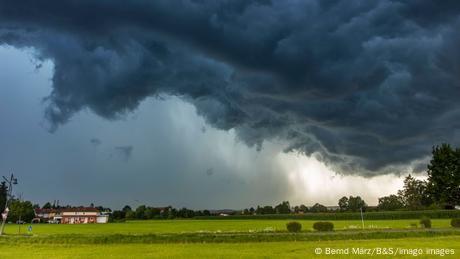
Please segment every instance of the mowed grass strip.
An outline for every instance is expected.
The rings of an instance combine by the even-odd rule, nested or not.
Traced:
[[[427,248],[436,249],[454,249],[455,254],[442,257],[443,258],[458,258],[460,253],[460,237],[440,237],[435,239],[430,237],[418,238],[374,240],[331,241],[307,242],[237,243],[212,243],[162,244],[95,244],[89,245],[81,244],[18,244],[14,245],[0,244],[0,258],[117,258],[368,258],[368,255],[355,255],[351,254],[342,256],[334,255],[315,255],[315,248],[321,248],[324,252],[326,248],[344,249],[350,248],[378,248],[421,249],[425,252]],[[414,258],[414,255],[392,255],[372,256],[378,258]],[[415,258],[440,258],[437,256],[422,254]]]
[[[428,230],[421,229],[417,230],[391,230],[357,231],[325,232],[311,232],[295,233],[279,232],[265,233],[261,232],[255,233],[245,233],[241,232],[233,233],[183,233],[161,234],[139,234],[135,235],[125,234],[66,234],[23,236],[13,235],[7,235],[0,238],[0,244],[23,244],[27,243],[44,244],[113,244],[136,243],[234,243],[257,242],[305,241],[345,240],[374,239],[393,239],[400,238],[427,237],[460,236],[460,230],[452,229],[438,229]]]
[[[130,221],[123,223],[95,224],[70,225],[68,224],[33,224],[32,234],[40,235],[43,234],[150,234],[169,233],[224,232],[271,232],[286,231],[286,224],[289,220],[192,220],[154,220]],[[418,219],[404,220],[365,220],[365,229],[402,229],[411,228],[411,224],[420,224]],[[348,230],[361,229],[362,225],[360,220],[339,220],[333,221],[335,230]],[[432,228],[450,228],[450,219],[432,219]],[[302,224],[303,231],[311,231],[313,225],[316,220],[296,220]],[[10,234],[14,234],[18,233],[18,225],[12,224],[7,224],[5,233]],[[22,233],[27,232],[27,225],[22,225],[21,230]]]

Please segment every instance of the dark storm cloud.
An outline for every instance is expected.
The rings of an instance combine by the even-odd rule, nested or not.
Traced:
[[[382,171],[386,166],[403,165],[430,154],[431,145],[444,141],[459,144],[460,92],[460,37],[457,32],[460,28],[460,2],[451,0],[441,1],[369,1],[365,0],[255,1],[49,1],[14,1],[0,0],[0,42],[18,47],[33,47],[39,60],[51,59],[54,64],[53,91],[47,99],[46,116],[54,128],[66,122],[75,113],[87,107],[103,117],[114,119],[134,109],[147,97],[165,93],[181,96],[195,105],[199,114],[215,127],[226,130],[234,128],[242,140],[258,147],[267,139],[279,138],[289,142],[289,150],[296,150],[310,154],[316,152],[327,162],[346,172]]]

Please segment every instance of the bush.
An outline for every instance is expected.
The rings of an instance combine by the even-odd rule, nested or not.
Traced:
[[[286,225],[288,231],[291,232],[300,232],[302,227],[302,225],[298,222],[292,221],[294,222],[288,222]]]
[[[425,228],[431,228],[431,220],[427,217],[423,217],[420,221],[420,225],[424,227]]]
[[[460,228],[460,218],[453,218],[451,221],[451,226],[453,227]]]
[[[318,231],[333,231],[334,226],[332,222],[316,222],[313,224],[313,228]]]

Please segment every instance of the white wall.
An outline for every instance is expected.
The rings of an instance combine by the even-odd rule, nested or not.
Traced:
[[[100,215],[102,216],[98,216],[97,219],[97,223],[107,223],[108,221],[108,216],[106,215]]]

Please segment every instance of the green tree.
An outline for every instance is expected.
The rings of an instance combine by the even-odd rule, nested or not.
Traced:
[[[147,219],[153,219],[155,215],[155,213],[154,208],[150,207],[147,207],[144,214],[146,220]]]
[[[7,197],[8,188],[6,184],[6,182],[2,181],[0,184],[0,210],[2,213],[5,208]]]
[[[348,199],[348,205],[347,210],[350,211],[360,211],[361,208],[364,212],[365,209],[366,211],[367,205],[363,199],[359,196],[353,197],[354,196],[350,196]]]
[[[321,204],[317,203],[311,207],[309,211],[312,212],[326,212],[328,211],[326,206],[325,206]]]
[[[16,222],[20,219],[25,222],[29,222],[33,219],[35,215],[33,207],[33,205],[30,201],[26,201],[14,200],[10,203],[9,207],[10,211],[8,215],[8,221]]]
[[[268,205],[266,207],[265,205],[262,209],[262,214],[275,214],[275,211],[273,207]]]
[[[432,158],[428,166],[428,189],[434,201],[439,204],[458,205],[460,204],[460,148],[453,149],[449,144],[441,144],[443,145],[433,147],[432,154]]]
[[[48,202],[44,204],[42,208],[43,209],[51,209],[52,206],[50,202]]]
[[[125,213],[129,211],[132,211],[131,207],[129,205],[125,205],[122,209],[122,211],[126,212]]]
[[[308,207],[303,204],[301,204],[300,207],[300,211],[304,213],[308,212],[309,211]]]
[[[348,205],[349,201],[347,197],[343,196],[345,197],[340,198],[338,202],[339,207],[341,211],[345,211],[348,210]]]
[[[404,181],[404,185],[403,190],[398,191],[398,195],[401,197],[405,207],[410,208],[408,209],[414,210],[421,209],[430,205],[431,204],[429,196],[427,189],[427,181],[418,180],[413,177],[409,174]]]
[[[290,203],[287,201],[283,201],[283,202],[279,204],[276,206],[275,207],[275,212],[278,214],[289,214],[291,212],[290,207]]]
[[[127,214],[123,211],[119,210],[114,210],[116,211],[113,211],[112,215],[113,219],[114,219],[118,220],[123,219],[125,218],[125,214]]]
[[[135,213],[133,211],[129,210],[127,212],[126,210],[125,218],[128,219],[135,219],[136,217]]]
[[[135,214],[135,218],[138,219],[145,219],[145,215],[146,207],[145,205],[141,205],[136,209]]]
[[[177,210],[176,209],[171,207],[172,206],[167,206],[169,207],[164,208],[162,212],[160,214],[161,218],[170,219],[171,219],[175,218],[177,214]]]
[[[378,200],[378,209],[381,210],[396,210],[400,209],[404,207],[404,205],[402,197],[392,194],[394,195],[392,195],[381,197]]]

